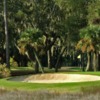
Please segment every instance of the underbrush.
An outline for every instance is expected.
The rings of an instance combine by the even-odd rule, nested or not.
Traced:
[[[6,66],[6,64],[0,64],[0,78],[5,78],[10,76],[10,71]]]

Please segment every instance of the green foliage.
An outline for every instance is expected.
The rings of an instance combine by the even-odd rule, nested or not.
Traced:
[[[97,40],[100,36],[100,26],[98,25],[91,25],[81,30],[80,33],[81,38],[97,38]]]
[[[6,64],[2,64],[4,65],[0,64],[0,78],[5,78],[10,76],[10,71],[6,66]]]
[[[91,24],[100,24],[100,0],[90,0],[93,1],[89,3],[88,8],[88,14],[87,19],[88,17],[88,23]]]
[[[33,62],[29,61],[27,65],[28,67],[32,67],[33,68],[35,66],[35,62]]]
[[[30,28],[25,31],[26,32],[21,33],[21,39],[26,40],[24,41],[29,41],[36,42],[42,35],[39,29],[35,28]]]
[[[21,10],[17,10],[19,11],[17,12],[15,18],[18,20],[20,20],[24,18],[25,16],[25,15]]]
[[[80,35],[81,39],[78,43],[76,48],[78,49],[82,49],[80,50],[84,52],[87,51],[87,52],[94,51],[99,51],[100,49],[100,26],[98,25],[91,25],[87,27],[82,29],[80,32]]]
[[[46,50],[52,50],[52,60],[55,59],[54,52],[57,52],[58,56],[64,47],[67,49],[64,52],[63,56],[67,55],[67,54],[72,56],[75,49],[75,46],[78,42],[80,40],[81,45],[80,46],[85,53],[86,49],[88,51],[93,51],[97,49],[97,51],[100,50],[100,39],[99,32],[100,14],[100,0],[7,0],[7,10],[8,26],[9,36],[11,40],[9,44],[10,52],[11,56],[15,56],[16,53],[16,58],[19,58],[19,54],[18,50],[21,49],[21,53],[24,54],[26,53],[28,49],[32,56],[33,50],[34,48],[39,56],[44,55],[45,57],[46,58],[40,57],[40,60],[45,59],[46,59],[47,62],[47,55]],[[4,31],[3,4],[3,0],[1,0],[0,5],[0,55],[1,59],[5,61],[5,53],[4,55],[5,49],[5,40]],[[98,24],[98,26],[89,26],[88,28],[88,23],[89,25]],[[59,50],[57,51],[54,49],[51,49],[54,47],[57,48],[59,47]],[[83,34],[79,34],[80,30],[82,28],[81,33]],[[32,48],[30,49],[29,47],[31,44]],[[82,42],[86,44],[83,46]],[[59,43],[58,41],[59,38]],[[88,46],[88,50],[87,49]]]
[[[13,67],[18,67],[18,66],[17,62],[12,58],[14,57],[10,57],[10,66]]]
[[[27,29],[25,32],[21,33],[20,38],[18,42],[18,45],[20,49],[20,53],[25,54],[25,51],[26,53],[29,49],[29,51],[32,50],[33,52],[35,48],[36,51],[41,49],[38,48],[41,48],[44,44],[45,40],[45,36],[43,36],[40,30],[36,28],[29,28],[31,29]],[[30,45],[32,48],[30,49]]]

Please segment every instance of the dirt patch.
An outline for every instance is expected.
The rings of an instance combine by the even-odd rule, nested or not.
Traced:
[[[88,75],[74,74],[40,74],[36,75],[32,75],[20,76],[14,77],[9,80],[14,81],[18,81],[32,83],[57,83],[72,82],[78,82],[93,81],[100,80],[100,77],[98,76],[92,75]]]

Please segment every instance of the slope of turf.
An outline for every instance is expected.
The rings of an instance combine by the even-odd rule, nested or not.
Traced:
[[[37,89],[42,90],[40,89],[44,90],[42,89],[56,90],[61,91],[59,90],[70,91],[79,91],[83,88],[99,87],[100,87],[100,81],[88,82],[82,82],[68,83],[59,83],[47,84],[33,83],[29,83],[15,82],[10,81],[6,79],[0,79],[0,87],[2,88],[11,89],[26,90],[39,90]],[[75,73],[76,74],[87,74],[96,75],[100,76],[100,72],[79,72]],[[70,74],[75,74],[73,72],[68,73]]]

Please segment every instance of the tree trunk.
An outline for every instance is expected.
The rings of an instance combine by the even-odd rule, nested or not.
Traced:
[[[47,52],[47,58],[48,68],[51,69],[51,54],[49,49]]]
[[[87,63],[86,71],[88,71],[90,66],[90,55],[91,54],[87,53],[87,60],[88,58]]]
[[[44,73],[43,67],[42,66],[37,55],[35,51],[34,50],[34,55],[40,69],[41,69],[42,73]]]
[[[35,68],[35,72],[36,74],[39,73],[39,69],[38,62],[36,60]]]
[[[100,71],[100,52],[99,50],[98,57],[98,71]]]
[[[58,72],[58,65],[61,57],[66,49],[66,47],[64,48],[62,48],[61,52],[58,56],[57,63],[56,61],[55,68],[55,72]]]
[[[97,71],[97,56],[95,51],[93,54],[93,70],[96,71]]]
[[[34,69],[35,67],[35,73],[39,73],[39,65],[36,59],[35,64]],[[30,57],[28,52],[25,52],[25,53],[28,58],[28,60],[29,58],[31,62],[32,61],[33,63],[33,59],[30,58],[32,57]]]
[[[5,29],[5,41],[6,53],[6,63],[8,68],[10,68],[9,57],[9,42],[8,31],[7,18],[7,7],[6,0],[4,0],[4,17]]]
[[[82,53],[81,56],[81,66],[83,73],[85,71],[84,66],[84,53]]]
[[[91,71],[92,69],[92,63],[91,59],[92,61],[91,52],[89,52],[88,54],[87,52],[87,57],[88,59],[87,64],[86,71]]]

